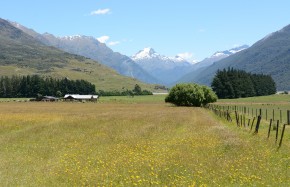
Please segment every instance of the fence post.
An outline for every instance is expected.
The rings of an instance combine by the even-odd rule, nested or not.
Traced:
[[[235,114],[237,126],[239,127],[239,118],[236,110],[235,109]]]
[[[280,121],[282,124],[282,110],[280,110]]]
[[[276,133],[276,138],[275,142],[276,144],[278,139],[279,125],[279,120],[277,120]]]
[[[256,125],[255,132],[253,133],[257,134],[258,133],[261,120],[262,116],[261,117],[262,111],[262,109],[260,109],[260,115],[258,117]]]
[[[253,121],[252,122],[250,131],[252,131],[253,125],[255,121],[256,117],[253,117]]]
[[[287,110],[287,124],[290,124],[290,110]]]
[[[272,119],[270,119],[270,123],[268,131],[268,137],[266,138],[269,138],[272,124]]]
[[[285,123],[283,126],[280,142],[279,145],[279,149],[281,147],[283,139],[285,129],[286,125]]]
[[[287,110],[287,124],[284,124],[283,127],[280,141],[279,145],[279,149],[281,147],[283,139],[286,126],[286,125],[290,124],[290,110]]]

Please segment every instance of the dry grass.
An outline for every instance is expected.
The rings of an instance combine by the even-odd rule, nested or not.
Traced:
[[[244,132],[236,130],[228,125],[223,125],[207,111],[199,108],[175,107],[160,102],[152,103],[107,103],[0,103],[0,186],[140,186],[199,186],[203,185],[216,186],[246,186],[253,185],[262,186],[266,185],[279,186],[286,186],[290,183],[289,150],[285,149],[277,152],[271,144],[260,142],[263,138],[250,136]]]

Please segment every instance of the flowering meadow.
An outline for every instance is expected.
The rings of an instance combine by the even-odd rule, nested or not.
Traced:
[[[60,102],[54,103],[6,102],[0,103],[0,186],[290,186],[290,147],[286,144],[279,151],[273,142],[268,142],[263,136],[249,134],[218,118],[209,111],[201,108],[185,107],[176,107],[157,100],[138,102],[138,97],[130,99],[137,102],[119,102],[115,100],[97,103],[68,103]]]

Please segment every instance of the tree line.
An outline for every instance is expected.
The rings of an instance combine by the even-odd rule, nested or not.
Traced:
[[[61,97],[68,93],[89,94],[95,94],[95,86],[89,82],[84,80],[70,80],[66,78],[61,79],[49,78],[44,78],[37,75],[29,75],[25,76],[11,76],[13,77],[4,76],[0,77],[0,97],[5,98],[33,97],[48,95],[49,96],[54,96]]]
[[[219,99],[230,98],[236,98],[247,97],[260,96],[271,95],[276,93],[276,86],[274,81],[270,75],[254,74],[248,73],[242,70],[238,70],[231,68],[226,69],[218,70],[212,82],[211,86],[213,90],[217,95]]]
[[[150,91],[146,90],[142,90],[142,89],[137,83],[132,90],[128,90],[128,89],[120,91],[119,90],[107,91],[101,90],[97,91],[97,94],[101,96],[126,96],[143,95],[152,95],[154,94]]]

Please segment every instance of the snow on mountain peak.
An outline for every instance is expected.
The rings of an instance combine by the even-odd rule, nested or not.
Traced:
[[[93,39],[95,38],[91,36],[77,35],[74,35],[70,36],[58,37],[59,39],[64,40],[68,40],[72,41],[78,39]]]
[[[71,36],[66,36],[59,38],[62,39],[69,40],[73,40],[78,39],[82,37],[81,35],[73,35]]]
[[[239,46],[231,49],[230,50],[220,51],[217,52],[212,55],[211,58],[218,57],[226,57],[241,51],[248,48],[250,46],[246,45],[241,45],[243,46]]]
[[[148,48],[144,48],[143,51],[143,52],[148,54],[151,55],[155,53],[156,53],[154,49],[149,47]]]
[[[150,59],[161,55],[157,54],[153,48],[148,47],[146,48],[145,48],[134,55],[133,55],[132,59],[136,60],[143,59]]]
[[[146,60],[145,61],[149,62],[149,61],[162,63],[165,64],[171,64],[174,66],[186,65],[190,65],[192,63],[190,62],[189,62],[185,59],[179,55],[177,55],[174,57],[169,57],[162,55],[158,54],[153,48],[152,48],[149,47],[145,48],[134,55],[132,57],[133,60],[138,62],[142,61]],[[174,64],[176,65],[173,65]]]

